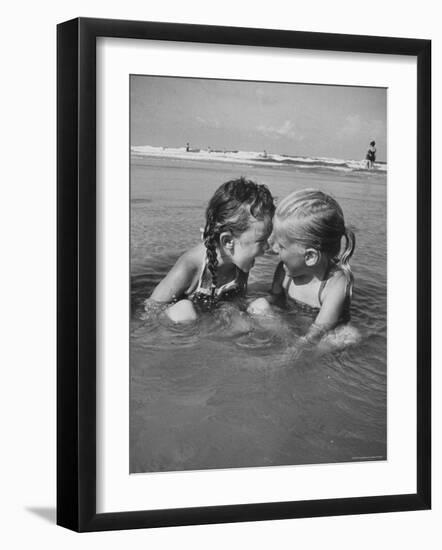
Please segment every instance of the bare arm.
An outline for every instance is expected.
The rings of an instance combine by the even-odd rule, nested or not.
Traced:
[[[281,302],[285,299],[283,288],[283,284],[285,273],[282,262],[280,262],[275,271],[271,289],[266,296],[255,299],[250,303],[247,310],[249,314],[256,315],[273,315],[272,305],[282,305]]]
[[[156,287],[151,295],[150,300],[163,303],[169,303],[182,297],[185,292],[191,285],[195,277],[198,270],[198,264],[195,260],[195,251],[189,251],[180,257],[166,276]]]
[[[270,292],[266,298],[269,303],[273,305],[276,305],[280,303],[284,297],[283,283],[285,276],[285,271],[283,266],[283,262],[279,262],[276,268],[273,279],[272,286]]]
[[[328,283],[322,306],[314,322],[307,333],[304,338],[309,343],[317,343],[326,332],[336,327],[338,323],[345,305],[347,285],[346,276],[342,273],[337,273],[329,283]]]

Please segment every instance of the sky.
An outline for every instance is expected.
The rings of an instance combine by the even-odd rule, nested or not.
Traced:
[[[131,145],[146,145],[168,147],[184,147],[189,141],[191,148],[254,151],[297,156],[316,156],[355,160],[364,159],[370,140],[376,140],[377,160],[386,161],[387,130],[386,125],[387,93],[386,88],[374,88],[201,79],[132,75],[130,83],[131,113]]]

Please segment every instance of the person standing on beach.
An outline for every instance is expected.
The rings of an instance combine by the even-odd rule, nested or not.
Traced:
[[[374,163],[376,159],[376,152],[375,141],[371,141],[366,156],[366,168],[369,169],[373,168]]]

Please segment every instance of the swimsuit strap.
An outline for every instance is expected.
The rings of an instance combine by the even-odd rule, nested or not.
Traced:
[[[331,261],[324,275],[324,279],[321,282],[318,292],[318,301],[320,305],[321,307],[322,305],[322,294],[328,281],[328,277],[332,268],[333,263]]]
[[[195,290],[192,294],[202,293],[206,295],[212,293],[212,277],[211,273],[207,273],[208,259],[207,254],[205,254],[202,264],[200,274],[197,285]],[[228,282],[223,284],[215,289],[215,296],[219,296],[232,288],[240,286],[239,281],[239,269],[235,265],[235,278]],[[210,288],[204,287],[204,279],[206,275],[206,283],[210,283]]]
[[[303,307],[310,308],[315,310],[319,310],[321,308],[316,306],[312,306],[293,297],[288,294],[290,286],[294,279],[289,275],[285,276],[283,281],[282,286],[288,297],[297,304]],[[321,282],[320,286],[318,290],[318,301],[321,307],[322,305],[321,296],[327,282],[327,277],[329,272],[329,268],[326,272],[325,277]]]
[[[321,308],[322,304],[322,295],[326,285],[329,279],[329,274],[333,267],[337,267],[335,263],[331,262],[328,267],[324,275],[324,279],[321,282],[320,286],[318,290],[318,301]],[[288,290],[292,281],[293,281],[292,277],[289,276],[285,277],[282,286],[288,295]],[[290,296],[290,299],[300,304],[306,305],[311,308],[316,309],[320,309],[315,306],[310,306],[309,304],[305,304],[294,298]],[[348,295],[348,286],[347,284],[346,294]]]
[[[199,277],[198,282],[196,288],[194,292],[198,292],[203,288],[202,283],[205,272],[208,262],[207,254],[205,252],[204,257],[202,263]]]
[[[318,300],[321,306],[322,306],[322,294],[328,281],[328,276],[333,266],[336,267],[336,264],[331,263],[328,268],[319,288],[318,295]],[[351,286],[349,281],[347,280],[345,295],[347,301],[350,297],[350,292]]]

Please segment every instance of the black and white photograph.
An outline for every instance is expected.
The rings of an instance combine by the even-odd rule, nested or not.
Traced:
[[[237,80],[226,80],[131,74],[130,79],[130,415],[129,473],[163,472],[306,465],[387,460],[387,88]]]
[[[13,550],[44,544],[45,550],[96,550],[99,541],[109,550],[126,547],[168,550],[284,549],[291,546],[304,550],[438,549],[442,518],[442,402],[438,391],[442,383],[442,269],[441,162],[442,37],[438,3],[425,0],[408,10],[380,0],[362,4],[353,0],[261,3],[251,0],[138,2],[73,1],[37,2],[5,3],[3,32],[2,145],[4,170],[2,204],[2,382],[2,547]]]

